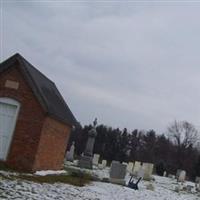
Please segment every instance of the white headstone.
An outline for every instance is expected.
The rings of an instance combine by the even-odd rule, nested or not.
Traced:
[[[102,163],[100,164],[98,164],[98,168],[101,169],[107,168],[106,167],[107,165],[107,161],[106,160],[102,160]]]
[[[186,171],[182,170],[179,175],[178,180],[180,182],[184,182],[186,177]]]
[[[151,180],[151,177],[153,172],[154,164],[150,163],[143,163],[144,175],[144,180]]]
[[[167,176],[167,172],[165,171],[164,170],[163,176],[166,177]]]
[[[199,182],[197,189],[200,193],[200,184]]]
[[[74,158],[74,154],[75,146],[74,141],[71,146],[69,151],[67,151],[66,158],[67,160],[73,162]]]
[[[94,165],[98,166],[100,155],[98,154],[94,154],[93,159],[93,165]]]
[[[140,168],[138,172],[137,173],[137,177],[140,178],[144,178],[144,174],[145,172],[143,166],[140,166]]]
[[[138,171],[139,171],[141,166],[141,162],[135,161],[135,162],[133,170],[133,175],[137,176]]]
[[[77,166],[78,164],[78,160],[74,160],[73,163],[73,164]]]
[[[134,164],[132,163],[134,162],[129,162],[127,167],[127,171],[130,173],[132,173]]]
[[[104,169],[107,165],[107,160],[102,160],[102,165]]]
[[[177,180],[182,170],[180,169],[178,169],[176,173],[176,178]]]
[[[103,169],[103,165],[102,164],[98,164],[98,168],[102,170]]]

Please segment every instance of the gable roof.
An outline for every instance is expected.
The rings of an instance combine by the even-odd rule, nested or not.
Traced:
[[[33,66],[19,54],[18,53],[5,60],[4,62],[0,63],[0,73],[1,73],[11,67],[16,63],[18,63],[21,70],[25,78],[29,84],[35,95],[43,108],[49,115],[58,120],[64,123],[72,126],[76,126],[77,122],[71,111],[58,90],[54,82],[53,82],[44,75]]]

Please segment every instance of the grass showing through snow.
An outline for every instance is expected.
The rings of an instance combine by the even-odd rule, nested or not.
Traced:
[[[92,181],[92,177],[90,174],[77,172],[72,172],[64,174],[45,175],[45,176],[36,175],[32,174],[20,173],[12,171],[11,171],[3,166],[0,166],[0,180],[3,179],[13,180],[20,179],[23,181],[29,181],[42,184],[45,183],[51,184],[58,183],[70,184],[75,186],[79,186],[81,187],[85,185],[90,183]]]

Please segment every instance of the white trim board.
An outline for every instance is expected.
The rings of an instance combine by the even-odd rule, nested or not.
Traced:
[[[2,140],[0,144],[2,149],[0,149],[0,153],[3,155],[0,155],[0,160],[6,161],[7,159],[8,154],[10,149],[10,146],[12,142],[14,132],[16,125],[17,120],[20,107],[20,103],[17,101],[13,99],[5,97],[0,97],[0,104],[5,104],[5,107],[13,106],[14,110],[14,112],[12,116],[7,115],[7,116],[9,119],[9,117],[13,117],[12,122],[11,124],[7,124],[9,127],[9,125],[11,126],[7,129],[8,131],[8,136],[7,140],[9,141],[3,140],[6,138],[6,134],[4,135],[2,131]],[[1,123],[5,123],[3,121],[5,119],[4,116],[6,116],[6,113],[5,115],[1,113],[0,112],[1,118],[2,116],[2,122],[0,122]],[[5,127],[4,131],[6,129]],[[5,152],[2,151],[5,150]],[[7,144],[5,143],[8,142]],[[3,149],[4,148],[6,149]]]

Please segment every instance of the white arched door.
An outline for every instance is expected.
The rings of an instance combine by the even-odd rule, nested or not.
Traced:
[[[4,160],[4,162],[7,158],[8,153],[11,142],[17,119],[17,117],[20,105],[18,102],[12,99],[8,98],[0,98],[0,160]]]

